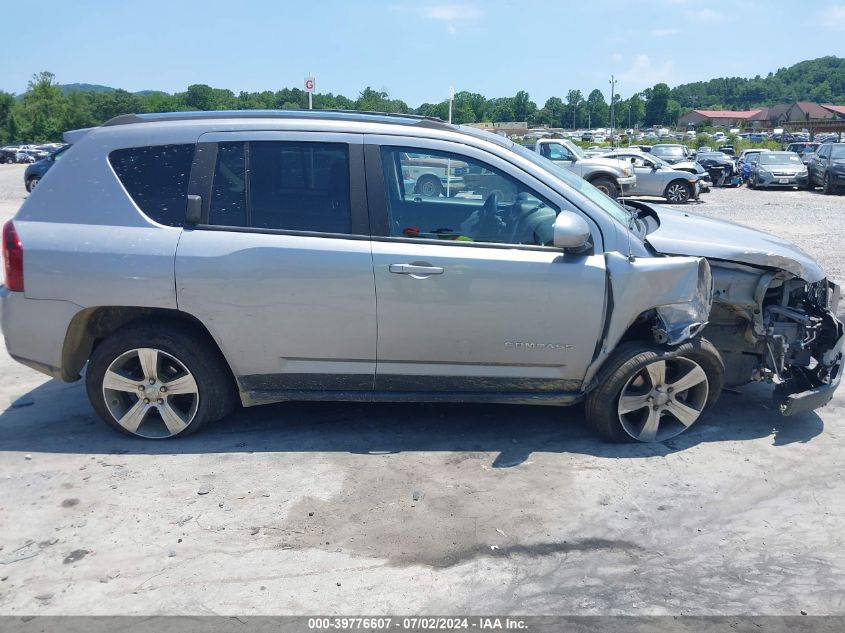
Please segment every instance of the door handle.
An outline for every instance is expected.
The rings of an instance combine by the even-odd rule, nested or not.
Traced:
[[[438,275],[443,274],[444,270],[443,268],[434,266],[413,264],[391,264],[389,267],[389,273],[419,276]]]

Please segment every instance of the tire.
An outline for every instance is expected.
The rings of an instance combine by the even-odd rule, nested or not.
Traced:
[[[234,409],[237,403],[237,393],[231,372],[218,349],[204,336],[185,324],[165,319],[127,325],[113,333],[98,345],[90,358],[86,375],[86,389],[90,402],[100,417],[113,428],[127,435],[149,439],[162,439],[194,433],[206,424],[224,417]],[[154,383],[144,368],[142,357],[149,363],[155,358]],[[179,394],[164,395],[169,385],[173,391],[178,381]]]
[[[32,192],[39,182],[41,178],[34,176],[27,180],[25,184],[26,188],[28,192]]]
[[[415,188],[417,193],[424,197],[439,197],[443,192],[443,188],[439,179],[434,176],[422,176],[417,181]]]
[[[604,177],[599,177],[589,182],[595,187],[612,199],[616,199],[619,195],[619,189],[616,183],[611,179]]]
[[[749,177],[748,183],[747,185],[749,189],[755,189],[756,186],[752,177]]]
[[[669,202],[684,204],[688,202],[691,197],[691,193],[689,185],[685,182],[678,180],[669,183],[664,192],[664,197],[666,197]]]
[[[826,172],[823,177],[822,184],[822,190],[825,195],[830,195],[834,194],[834,188],[831,183],[830,175]]]
[[[588,425],[601,437],[612,442],[640,442],[664,441],[681,433],[698,420],[703,412],[717,401],[724,383],[724,364],[717,349],[706,339],[698,338],[673,347],[652,345],[642,342],[631,342],[620,345],[607,360],[597,376],[598,386],[587,395],[585,410]],[[658,390],[653,384],[646,366],[663,363],[664,379]],[[687,378],[687,370],[691,378],[704,378],[691,387],[671,395],[669,388]],[[624,392],[629,394],[634,407],[627,412],[622,412],[621,398]],[[686,421],[682,422],[673,412],[680,411]],[[636,406],[642,400],[642,406]]]

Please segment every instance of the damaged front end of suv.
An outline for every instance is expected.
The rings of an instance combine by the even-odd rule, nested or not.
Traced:
[[[701,334],[719,350],[725,365],[725,386],[738,386],[754,380],[774,384],[774,402],[780,414],[789,415],[823,406],[829,402],[841,379],[845,330],[836,316],[840,298],[840,287],[828,280],[820,266],[808,255],[786,240],[742,226],[661,208],[649,210],[660,223],[646,238],[650,246],[662,254],[702,256],[709,261],[713,282],[713,297],[707,325]]]
[[[714,296],[709,323],[703,333],[720,351],[725,362],[725,385],[742,385],[752,380],[774,383],[774,404],[783,416],[824,406],[830,400],[841,378],[843,341],[843,325],[835,316],[839,300],[839,287],[825,279],[809,282],[785,270],[768,270],[733,262],[711,261],[714,285]]]

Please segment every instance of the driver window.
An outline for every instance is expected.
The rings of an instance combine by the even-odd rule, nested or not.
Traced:
[[[637,156],[632,156],[631,159],[632,165],[635,167],[642,167],[651,168],[653,163],[641,157]]]
[[[543,156],[551,160],[572,160],[572,155],[568,148],[558,143],[548,143],[541,146]]]
[[[382,147],[381,153],[385,179],[390,233],[394,237],[524,245],[552,245],[553,223],[559,210],[521,183],[505,173],[482,162],[460,155],[417,149]]]

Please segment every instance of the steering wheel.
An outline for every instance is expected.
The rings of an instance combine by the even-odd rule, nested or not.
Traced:
[[[499,191],[494,190],[486,198],[482,207],[481,207],[479,215],[484,218],[490,218],[496,216],[499,210]]]

